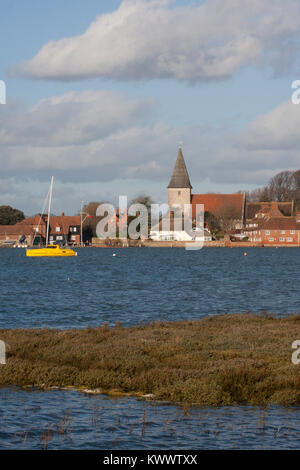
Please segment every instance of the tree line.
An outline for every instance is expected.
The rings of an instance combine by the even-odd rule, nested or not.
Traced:
[[[294,201],[298,209],[300,209],[300,170],[295,171],[283,171],[279,173],[272,177],[267,185],[261,188],[258,188],[252,191],[246,192],[246,197],[248,201],[255,202],[272,202],[270,201],[285,202]]]
[[[96,215],[97,209],[100,204],[108,203],[106,200],[101,202],[90,202],[84,206],[82,211],[83,213],[83,237],[84,241],[89,240],[93,237],[96,237],[96,227],[99,222],[103,217]],[[134,204],[142,204],[146,206],[148,210],[149,218],[151,215],[151,204],[153,204],[153,201],[151,197],[146,195],[141,195],[136,198],[132,199],[129,204],[129,207]],[[136,217],[128,216],[128,224]],[[86,217],[87,213],[90,217]]]
[[[1,206],[0,207],[0,225],[14,225],[19,222],[20,222],[25,219],[25,216],[23,212],[17,209],[12,208],[11,206],[3,205]]]

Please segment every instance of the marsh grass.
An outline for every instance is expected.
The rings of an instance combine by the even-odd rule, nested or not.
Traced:
[[[0,367],[0,386],[32,386],[46,389],[56,386],[96,390],[116,396],[124,394],[141,396],[153,394],[157,400],[171,401],[190,405],[215,406],[242,404],[264,405],[270,403],[287,405],[300,404],[300,367],[291,363],[291,344],[296,339],[300,339],[300,314],[278,319],[268,315],[239,314],[209,317],[201,320],[165,323],[161,321],[147,325],[125,328],[118,324],[112,329],[106,323],[101,327],[73,330],[30,329],[0,330],[0,338],[10,345],[7,355],[7,364]]]

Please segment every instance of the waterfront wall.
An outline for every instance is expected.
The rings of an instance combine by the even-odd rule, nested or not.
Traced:
[[[152,247],[167,248],[180,247],[185,248],[188,243],[192,246],[194,242],[172,241],[163,241],[141,240],[125,240],[113,239],[107,240],[96,238],[92,238],[92,246],[102,248],[112,248],[143,247]],[[298,245],[292,244],[268,245],[263,245],[262,243],[248,242],[232,242],[222,239],[224,240],[212,241],[204,242],[204,247],[219,247],[238,248],[261,247],[286,247],[299,247]]]

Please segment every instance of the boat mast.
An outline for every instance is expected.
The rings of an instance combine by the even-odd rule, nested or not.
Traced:
[[[48,245],[49,234],[50,214],[52,198],[53,178],[54,180],[53,176],[51,177],[50,190],[49,200],[48,211],[47,226],[46,243],[46,248]]]

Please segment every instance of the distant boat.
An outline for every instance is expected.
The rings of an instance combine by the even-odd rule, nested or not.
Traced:
[[[41,248],[35,249],[37,248],[26,249],[26,256],[31,257],[64,257],[77,256],[77,252],[71,249],[62,248],[58,245],[48,245],[49,237],[50,218],[50,214],[52,198],[53,182],[54,179],[52,175],[50,186],[49,199],[48,214],[47,223],[46,246],[45,248]]]

